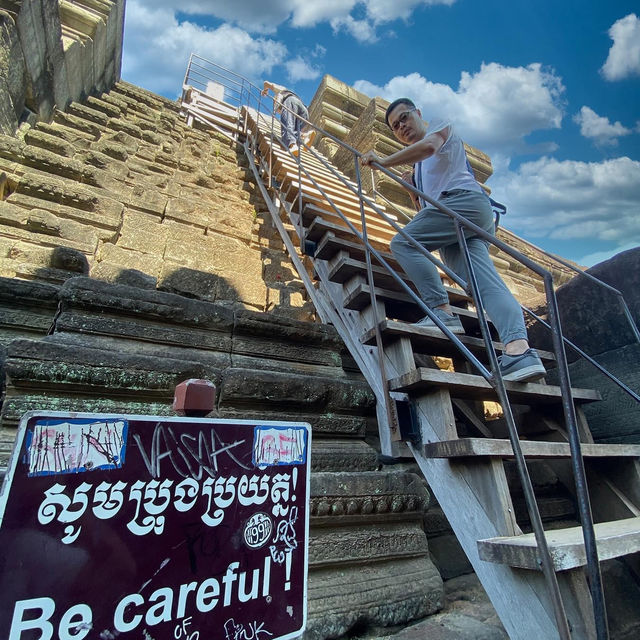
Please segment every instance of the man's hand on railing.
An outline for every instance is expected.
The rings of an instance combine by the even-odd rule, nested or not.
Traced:
[[[374,169],[378,168],[373,166],[372,167],[372,163],[376,163],[381,164],[381,159],[373,150],[365,152],[360,159],[362,166],[369,166]]]

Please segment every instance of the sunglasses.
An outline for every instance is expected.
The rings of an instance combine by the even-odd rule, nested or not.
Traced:
[[[408,110],[401,113],[398,117],[393,124],[390,125],[392,130],[395,132],[397,132],[400,126],[405,123],[410,113],[416,110],[416,108],[412,108]]]

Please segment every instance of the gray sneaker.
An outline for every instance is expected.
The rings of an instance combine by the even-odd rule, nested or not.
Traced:
[[[542,377],[547,373],[536,351],[530,348],[522,354],[515,356],[511,356],[505,353],[498,358],[500,370],[505,381],[514,381],[521,382]]]
[[[435,314],[453,334],[463,334],[465,331],[458,316],[451,315],[440,309],[432,309]],[[429,316],[426,316],[422,319],[412,325],[416,327],[436,329],[440,330],[435,323]]]

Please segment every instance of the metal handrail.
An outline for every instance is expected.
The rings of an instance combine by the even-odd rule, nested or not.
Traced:
[[[376,163],[376,168],[454,220],[467,265],[472,293],[490,360],[491,374],[442,323],[439,318],[418,299],[427,314],[494,387],[503,406],[511,440],[539,550],[542,556],[542,567],[552,592],[558,628],[562,637],[570,637],[559,591],[529,475],[521,452],[517,430],[499,368],[485,316],[482,298],[477,288],[473,267],[466,244],[463,228],[471,230],[473,234],[494,245],[543,278],[549,310],[549,316],[563,400],[563,408],[569,439],[574,476],[584,537],[590,588],[593,600],[597,636],[599,640],[609,637],[608,633],[601,577],[581,449],[574,403],[572,396],[567,362],[552,276],[550,272],[462,216],[396,176]],[[366,219],[363,202],[370,199],[363,197],[359,170],[356,171],[364,234],[358,232],[304,167],[298,156],[299,191],[302,190],[302,171],[323,194],[332,207],[363,242],[367,257],[367,268],[370,291],[375,291],[369,252],[396,278],[401,280],[368,241],[366,231]],[[357,166],[361,154],[347,144],[305,119],[299,118],[304,122],[352,153]],[[249,103],[252,90],[261,91],[247,80],[247,97]],[[256,126],[258,130],[261,109],[259,107]],[[380,215],[379,207],[368,203]],[[400,283],[417,299],[404,282]],[[333,169],[322,159],[324,165]],[[302,213],[299,205],[300,218]]]
[[[640,343],[640,333],[621,292],[610,285],[564,260],[543,250],[537,249],[548,257],[555,260],[580,275],[585,277],[594,283],[610,291],[617,296],[636,339]],[[636,401],[640,403],[640,395],[632,390],[624,383],[571,341],[564,334],[562,338],[564,343]],[[456,274],[447,268],[446,265],[413,240],[414,245],[427,257],[431,256],[431,261],[444,271],[446,275],[455,281],[462,289],[467,290],[468,284]],[[551,332],[552,327],[533,311],[524,305],[520,305],[523,311],[532,317]],[[382,198],[397,212],[405,215],[394,203],[378,192],[375,193]],[[394,222],[389,219],[388,220],[397,230],[402,231]],[[412,240],[408,235],[402,234],[405,239]],[[378,213],[387,219],[383,212]],[[368,203],[375,203],[367,198]]]

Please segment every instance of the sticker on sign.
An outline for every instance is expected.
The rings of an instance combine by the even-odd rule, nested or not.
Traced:
[[[276,640],[301,636],[306,625],[310,427],[305,423],[30,412],[21,421],[12,459],[0,496],[0,635],[9,640],[128,640]]]

